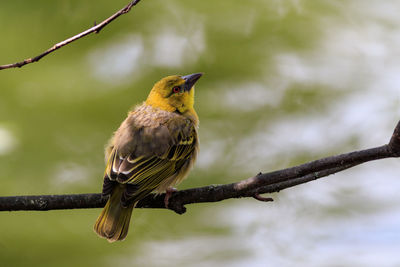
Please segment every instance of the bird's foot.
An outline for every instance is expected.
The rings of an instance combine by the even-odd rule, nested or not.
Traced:
[[[169,202],[169,198],[173,195],[171,194],[178,191],[176,188],[172,187],[168,187],[166,190],[166,192],[164,200],[165,208],[169,209],[168,208]]]

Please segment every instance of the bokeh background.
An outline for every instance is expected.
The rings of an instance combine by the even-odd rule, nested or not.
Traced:
[[[119,18],[96,35],[89,36],[67,46],[33,64],[0,72],[0,195],[57,194],[100,192],[104,167],[103,146],[124,118],[128,109],[144,100],[153,84],[166,75],[205,72],[196,89],[196,108],[200,117],[201,150],[198,161],[189,178],[181,184],[180,189],[213,184],[235,182],[258,173],[288,167],[321,157],[381,145],[387,142],[400,116],[400,3],[395,0],[380,1],[364,0],[330,1],[298,0],[245,1],[209,0],[144,0],[129,13]],[[263,203],[250,199],[230,200],[219,203],[189,205],[187,214],[180,216],[165,210],[135,210],[130,233],[126,241],[110,244],[95,235],[91,228],[101,209],[36,212],[0,212],[0,263],[4,266],[400,266],[400,198],[399,161],[393,158],[366,164],[321,180],[292,188],[275,195],[274,203]],[[128,1],[26,1],[2,1],[0,8],[0,64],[12,63],[39,54],[56,43],[82,31],[126,5]]]

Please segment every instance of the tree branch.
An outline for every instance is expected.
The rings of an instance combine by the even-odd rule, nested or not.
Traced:
[[[288,188],[324,177],[344,170],[369,161],[400,156],[400,120],[388,144],[379,147],[347,153],[339,155],[324,158],[289,168],[268,173],[260,173],[255,176],[239,182],[235,183],[220,185],[213,185],[179,191],[174,193],[169,200],[169,209],[173,210],[179,214],[183,214],[186,210],[185,205],[195,203],[216,202],[232,198],[253,197],[258,200],[263,201],[270,201],[273,199],[261,197],[260,194],[276,192]],[[0,211],[35,210],[74,209],[91,208],[99,208],[104,206],[107,199],[100,194],[74,194],[72,195],[52,195],[30,196],[20,196],[0,197]],[[165,208],[164,203],[164,194],[156,196],[151,195],[140,201],[135,208]]]
[[[0,70],[19,67],[18,68],[23,66],[34,62],[38,62],[41,58],[68,44],[83,37],[92,33],[98,33],[106,26],[114,20],[120,16],[124,14],[130,12],[131,8],[140,2],[140,0],[134,0],[127,5],[116,13],[99,24],[70,38],[56,44],[41,54],[35,57],[26,59],[20,62],[14,63],[12,64],[0,65]]]

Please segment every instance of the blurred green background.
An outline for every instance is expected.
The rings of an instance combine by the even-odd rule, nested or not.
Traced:
[[[179,189],[237,181],[264,172],[287,167],[320,157],[385,144],[399,118],[400,58],[400,3],[396,1],[324,1],[302,0],[246,1],[142,0],[138,5],[102,30],[100,34],[87,36],[34,63],[20,69],[0,70],[0,195],[59,194],[100,192],[104,167],[103,148],[130,108],[145,99],[153,84],[162,77],[173,74],[206,73],[196,86],[196,109],[200,117],[201,151],[195,168]],[[2,266],[296,266],[399,266],[400,230],[399,187],[398,172],[400,165],[397,160],[382,160],[273,195],[276,202],[265,204],[250,199],[230,200],[219,203],[190,205],[183,217],[166,210],[135,210],[127,241],[110,244],[95,235],[91,228],[101,209],[36,212],[0,212],[0,261]],[[72,36],[103,20],[124,6],[128,1],[17,1],[2,1],[0,8],[0,64],[12,63],[41,53],[56,43]]]

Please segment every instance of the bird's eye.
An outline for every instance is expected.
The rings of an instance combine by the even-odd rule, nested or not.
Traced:
[[[179,93],[180,91],[180,87],[179,86],[175,86],[174,88],[173,86],[173,92],[175,93]]]

